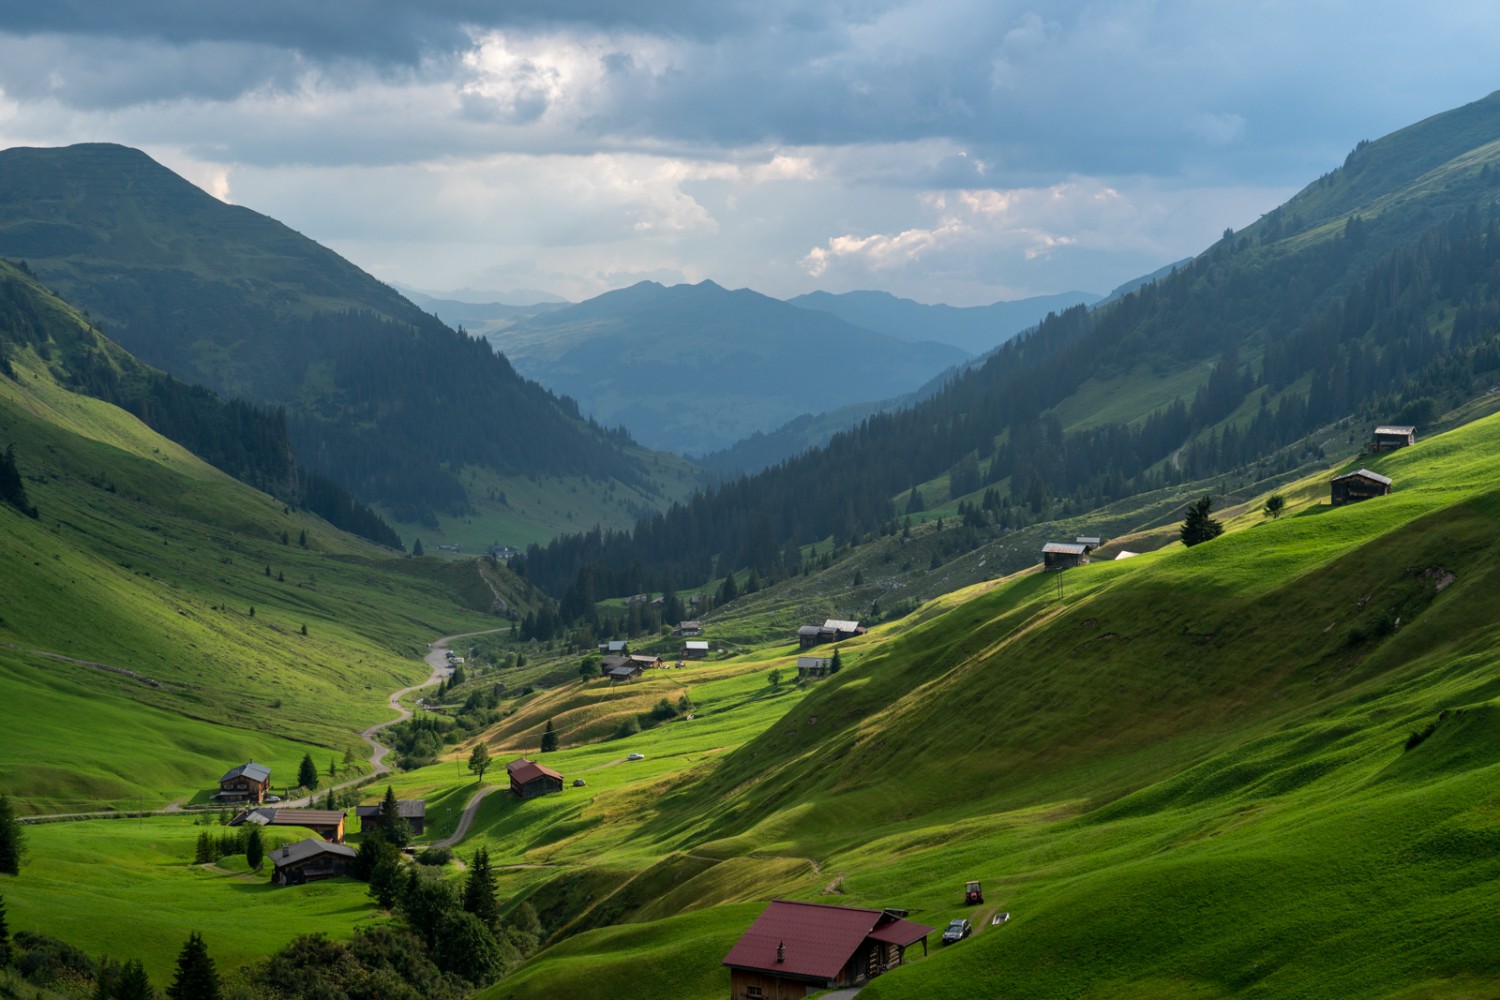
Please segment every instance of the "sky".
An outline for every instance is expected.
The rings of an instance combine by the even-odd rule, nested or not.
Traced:
[[[504,0],[261,0],[233,5],[192,0],[50,0],[0,7],[0,148],[110,141],[137,147],[218,197],[271,215],[387,281],[424,290],[539,291],[576,301],[647,278],[669,284],[707,279],[784,298],[810,291],[882,290],[920,301],[967,305],[1073,290],[1101,292],[1206,248],[1227,228],[1243,227],[1340,162],[1354,145],[1500,89],[1500,4],[1366,0],[1050,0]]]

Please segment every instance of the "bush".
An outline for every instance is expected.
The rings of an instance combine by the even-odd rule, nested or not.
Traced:
[[[430,847],[417,854],[416,861],[420,864],[428,866],[444,866],[450,863],[453,857],[453,851],[446,847]]]

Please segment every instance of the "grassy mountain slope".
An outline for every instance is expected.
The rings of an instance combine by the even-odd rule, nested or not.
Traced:
[[[589,425],[564,403],[519,376],[483,342],[462,336],[345,260],[269,217],[218,201],[135,150],[100,143],[58,149],[11,149],[0,153],[0,256],[26,260],[48,286],[91,314],[117,342],[148,363],[224,395],[287,408],[291,436],[304,462],[409,525],[473,512],[465,472],[471,468],[499,476],[548,475],[618,482],[664,504],[638,454],[625,453],[626,442]]]
[[[723,448],[755,431],[769,431],[800,413],[897,395],[969,356],[958,348],[931,342],[917,344],[853,325],[829,313],[797,308],[746,289],[729,291],[709,281],[666,288],[654,282],[645,282],[519,322],[490,338],[530,378],[579,400],[581,408],[606,425],[625,424],[644,444],[692,454]]]
[[[955,595],[915,625],[900,622],[842,646],[847,669],[810,691],[762,735],[726,755],[687,754],[657,781],[596,803],[515,858],[553,867],[516,882],[556,929],[586,927],[596,906],[626,926],[586,931],[543,953],[486,997],[603,996],[587,970],[626,960],[697,998],[723,994],[720,958],[763,900],[775,895],[910,908],[926,924],[1007,909],[1015,919],[868,986],[872,997],[1302,996],[1401,997],[1486,996],[1500,978],[1489,942],[1497,929],[1495,782],[1500,779],[1500,680],[1495,527],[1500,511],[1491,458],[1500,448],[1500,417],[1490,417],[1367,464],[1396,480],[1394,495],[1343,509],[1326,505],[1326,475],[1289,487],[1290,512],[1275,523],[1247,510],[1219,540],[1066,572],[1061,599],[1051,578],[1029,574]],[[984,879],[989,905],[971,914],[960,906],[963,879]],[[645,980],[612,995],[651,996]]]
[[[270,761],[284,781],[308,747],[320,758],[342,755],[360,728],[387,717],[386,694],[423,674],[412,656],[421,640],[481,623],[496,594],[473,566],[400,559],[229,478],[117,408],[60,386],[56,369],[63,339],[98,337],[81,318],[55,299],[41,303],[51,312],[54,334],[39,346],[7,344],[10,375],[0,376],[0,440],[11,446],[36,519],[1,505],[0,562],[6,584],[0,596],[0,670],[8,702],[29,707],[12,720],[0,782],[27,812],[154,804],[200,794],[229,763],[250,757]],[[139,377],[135,360],[100,339],[95,353],[110,356],[127,377]],[[489,574],[523,608],[527,589],[500,569]]]

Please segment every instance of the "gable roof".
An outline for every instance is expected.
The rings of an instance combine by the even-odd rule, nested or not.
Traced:
[[[815,636],[820,634],[822,630],[820,626],[814,625],[805,625],[798,628],[798,636],[806,635],[811,636]]]
[[[342,810],[324,810],[280,808],[272,810],[268,825],[317,826],[336,826],[344,820],[345,816]]]
[[[1362,478],[1376,482],[1380,484],[1388,486],[1392,485],[1393,480],[1389,478],[1366,469],[1362,468],[1357,471],[1338,476],[1333,478],[1332,482],[1337,482],[1354,478]]]
[[[693,650],[708,651],[710,646],[709,642],[705,640],[695,641],[691,640],[684,643],[684,648],[688,650]]]
[[[606,656],[601,661],[601,667],[606,670],[628,665],[631,661],[629,657],[621,655],[615,656]]]
[[[264,782],[268,780],[270,773],[270,767],[251,761],[230,769],[219,781],[221,784],[237,777],[245,777],[257,782]]]
[[[409,819],[418,818],[425,818],[425,800],[397,800],[398,814],[401,818]],[[358,818],[371,818],[380,816],[382,805],[380,804],[357,806],[355,811]]]
[[[1077,536],[1074,543],[1092,547],[1098,547],[1101,543],[1101,538],[1097,536]]]
[[[859,627],[859,623],[855,621],[830,619],[824,622],[823,629],[832,629],[841,632],[855,632]]]
[[[907,946],[929,933],[933,929],[876,910],[774,899],[725,956],[722,965],[767,971],[776,975],[829,981],[835,979],[867,937]],[[782,947],[782,961],[777,961],[778,946]]]
[[[1374,434],[1407,435],[1414,434],[1416,429],[1414,425],[1383,425],[1375,428]]]
[[[563,781],[563,775],[545,766],[527,759],[523,757],[507,764],[507,770],[512,780],[519,784],[524,785],[545,777],[550,777],[559,781]]]
[[[1086,546],[1078,543],[1047,542],[1043,547],[1043,554],[1057,554],[1080,555],[1086,554]]]
[[[309,838],[299,842],[274,849],[269,853],[274,866],[278,868],[310,859],[319,855],[328,854],[353,860],[357,855],[356,849],[317,838]]]
[[[654,664],[661,661],[661,656],[654,654],[630,654],[629,659],[632,663],[643,664]]]
[[[800,669],[810,669],[827,667],[831,665],[832,658],[804,656],[799,656],[797,660],[797,667]]]

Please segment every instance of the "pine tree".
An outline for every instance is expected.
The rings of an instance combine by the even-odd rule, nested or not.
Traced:
[[[264,859],[264,842],[259,828],[252,825],[246,837],[245,852],[246,862],[251,870],[259,870]]]
[[[0,874],[19,875],[20,866],[24,856],[24,839],[23,828],[15,814],[9,799],[4,793],[0,793]]]
[[[152,986],[142,963],[139,959],[132,959],[124,964],[110,996],[112,1000],[157,1000],[157,994]]]
[[[415,557],[420,557],[425,555],[424,549],[420,538],[415,538],[411,554]]]
[[[34,519],[39,516],[36,508],[30,504],[15,461],[13,445],[8,445],[5,454],[0,457],[0,500],[9,504],[21,512]]]
[[[401,816],[399,803],[392,788],[389,784],[380,807],[379,826],[382,837],[390,844],[398,850],[407,846],[413,836],[410,824]]]
[[[177,967],[173,983],[167,989],[168,1000],[220,1000],[220,982],[216,968],[199,933],[192,932],[177,958]]]
[[[550,717],[547,722],[545,731],[542,737],[540,751],[544,753],[554,751],[558,749],[558,740],[554,728],[554,724]]]
[[[1185,518],[1180,528],[1180,535],[1184,545],[1190,547],[1217,537],[1223,532],[1223,524],[1209,516],[1213,502],[1212,496],[1206,495],[1190,505],[1185,512]]]
[[[496,898],[494,873],[491,868],[487,848],[480,847],[474,855],[463,890],[463,909],[479,918],[491,930],[498,929],[500,916]]]
[[[195,849],[195,864],[201,864],[210,863],[215,860],[213,856],[213,848],[211,838],[207,831],[202,831],[198,836]]]
[[[311,790],[316,790],[319,784],[319,777],[317,769],[309,753],[306,753],[300,764],[298,772],[298,785]]]
[[[835,674],[839,672],[842,666],[841,662],[841,658],[839,650],[835,648],[829,669],[831,674]]]
[[[0,969],[10,967],[12,959],[12,951],[9,932],[5,912],[4,899],[0,896]]]

